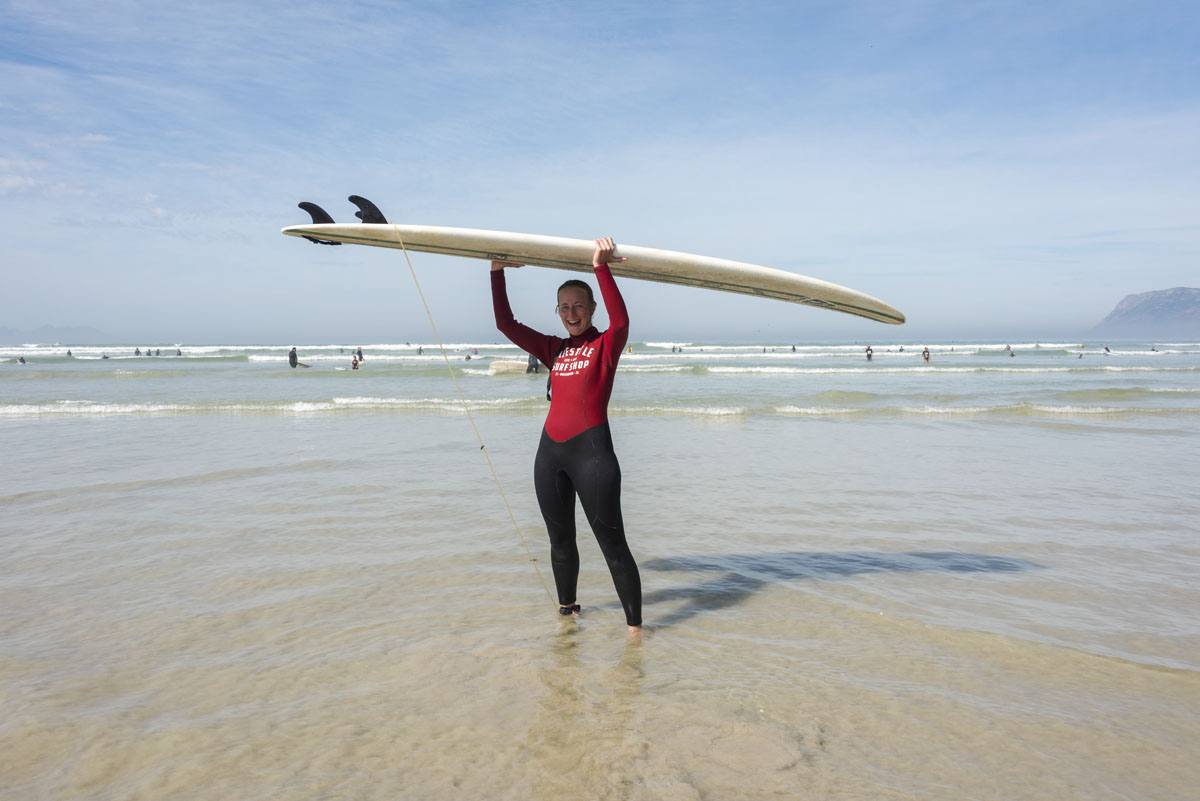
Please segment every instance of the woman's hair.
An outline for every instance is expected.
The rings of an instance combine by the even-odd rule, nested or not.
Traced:
[[[580,288],[586,291],[589,304],[595,305],[595,302],[591,286],[587,283],[581,280],[576,279],[572,279],[564,282],[558,289],[556,295],[556,299],[563,289],[570,288]]]

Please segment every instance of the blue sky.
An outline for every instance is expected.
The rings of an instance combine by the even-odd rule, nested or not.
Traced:
[[[89,325],[129,340],[306,342],[427,340],[425,318],[399,253],[361,248],[319,248],[278,235],[279,227],[306,219],[295,203],[311,199],[350,221],[349,193],[369,196],[395,221],[587,237],[608,233],[622,241],[766,264],[841,283],[879,296],[909,314],[903,330],[785,303],[625,281],[635,339],[943,338],[1075,335],[1101,319],[1124,294],[1200,282],[1200,12],[1192,3],[751,3],[331,3],[0,2],[0,279],[5,289],[0,326]],[[486,264],[418,254],[414,260],[444,336],[493,340]],[[549,330],[558,271],[526,269],[509,278],[518,318]]]

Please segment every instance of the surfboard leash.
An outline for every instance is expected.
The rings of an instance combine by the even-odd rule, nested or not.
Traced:
[[[510,503],[470,408],[469,403],[463,394],[456,374],[448,359],[447,352],[410,257],[409,252],[397,227],[393,225],[393,230],[396,236],[428,320],[433,335],[453,384],[455,393],[462,405],[479,445],[479,450],[483,456],[517,537],[547,596],[552,603],[557,603],[556,597],[550,590],[547,582],[516,519]]]

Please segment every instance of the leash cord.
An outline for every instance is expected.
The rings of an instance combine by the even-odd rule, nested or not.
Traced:
[[[430,308],[421,286],[407,248],[398,229],[393,225],[394,232],[403,254],[428,320],[429,325],[453,384],[455,392],[462,405],[479,445],[479,450],[482,454],[495,484],[513,528],[548,598],[556,603],[540,567],[529,546],[527,539],[521,530],[471,410],[469,403],[463,394],[455,370],[450,364],[446,350]]]

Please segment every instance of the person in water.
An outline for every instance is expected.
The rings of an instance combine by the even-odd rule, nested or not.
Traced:
[[[581,611],[576,596],[579,566],[575,521],[575,499],[577,495],[606,560],[631,634],[641,632],[642,591],[639,571],[626,540],[620,504],[621,472],[614,450],[606,412],[620,356],[628,341],[628,314],[608,263],[625,259],[614,256],[615,243],[608,237],[595,240],[593,266],[611,325],[602,333],[591,324],[596,305],[590,285],[580,280],[568,280],[558,288],[556,309],[568,338],[543,334],[515,320],[507,296],[504,268],[521,266],[510,262],[492,261],[491,283],[496,327],[514,344],[533,355],[550,369],[548,397],[551,401],[534,464],[535,491],[548,533],[560,615],[575,615]]]
[[[73,354],[70,348],[65,355],[69,358],[73,358]]]
[[[927,364],[930,360],[930,354],[929,350],[927,346],[924,346],[922,353],[922,358]]]
[[[866,360],[871,361],[873,357],[873,349],[869,344],[865,350]]]
[[[357,358],[360,363],[365,360],[362,351],[361,346],[359,346],[356,351]]]
[[[531,373],[536,374],[540,372],[540,363],[535,355],[529,353],[526,368],[526,375]]]
[[[289,351],[288,358],[290,367],[294,369],[298,366],[298,359],[297,350],[295,346]]]
[[[360,361],[356,355],[352,355],[352,359],[351,368],[353,370],[358,370],[360,365]]]

